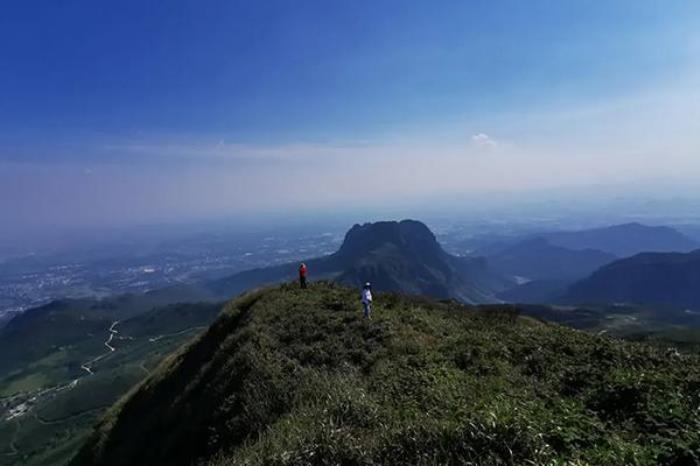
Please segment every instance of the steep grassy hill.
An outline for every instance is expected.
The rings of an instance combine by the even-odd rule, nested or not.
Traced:
[[[76,465],[179,464],[550,464],[564,458],[579,464],[696,464],[700,454],[700,361],[697,357],[591,335],[517,315],[513,308],[469,308],[456,304],[388,294],[378,296],[372,321],[361,320],[356,289],[315,282],[308,291],[287,285],[245,295],[233,301],[204,335],[163,362],[154,374],[110,410],[72,463]]]

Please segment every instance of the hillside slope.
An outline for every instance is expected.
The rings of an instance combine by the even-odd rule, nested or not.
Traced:
[[[700,249],[691,253],[648,253],[617,261],[600,269],[589,277],[572,285],[561,300],[565,302],[588,304],[593,303],[609,303],[620,302],[659,306],[664,308],[700,310]]]
[[[692,464],[700,456],[700,425],[699,408],[700,366],[698,357],[666,353],[648,346],[611,340],[517,316],[513,308],[473,308],[390,294],[378,296],[372,321],[361,320],[356,289],[316,282],[307,291],[288,285],[245,295],[229,303],[218,320],[197,340],[163,362],[155,373],[107,413],[72,465],[180,464],[468,464],[546,464],[560,458],[593,464]]]
[[[180,285],[157,290],[142,294],[126,294],[103,299],[90,298],[57,300],[43,306],[27,310],[16,316],[0,330],[0,379],[15,371],[21,371],[33,362],[47,356],[63,347],[72,348],[93,340],[94,348],[84,350],[91,352],[102,347],[102,343],[95,335],[100,335],[114,320],[125,321],[158,308],[164,308],[172,304],[191,302],[216,302],[210,295],[200,292],[198,286]],[[223,303],[229,298],[218,300]]]
[[[0,466],[52,466],[65,465],[75,453],[91,431],[94,424],[109,407],[145,377],[163,358],[202,331],[216,318],[223,305],[214,303],[182,304],[160,307],[118,322],[96,309],[71,309],[72,302],[78,306],[89,302],[63,301],[41,311],[41,322],[56,324],[52,332],[50,326],[39,325],[35,336],[30,329],[22,330],[24,345],[20,339],[17,344],[28,351],[9,353],[24,358],[13,362],[16,367],[10,374],[0,375]],[[15,330],[19,332],[29,320],[21,320]],[[9,349],[7,343],[0,338],[0,348]],[[30,314],[28,318],[38,324],[37,317]],[[61,335],[69,330],[70,341]],[[34,346],[39,351],[30,351]]]

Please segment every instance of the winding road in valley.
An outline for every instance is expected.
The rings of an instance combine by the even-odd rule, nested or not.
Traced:
[[[127,339],[131,340],[134,338],[120,336],[117,327],[120,321],[114,320],[107,330],[107,336],[102,345],[107,349],[103,353],[85,362],[79,368],[88,374],[80,376],[67,383],[39,390],[33,393],[28,393],[17,399],[16,406],[9,407],[0,419],[1,421],[17,422],[14,437],[16,438],[20,429],[19,418],[29,413],[40,400],[53,396],[62,391],[75,388],[78,384],[80,379],[95,374],[93,370],[94,365],[116,351],[116,347],[112,345],[115,339]],[[206,328],[206,326],[198,326],[167,334],[163,334],[148,338],[148,342],[152,344],[164,339],[178,336],[190,332]],[[33,413],[39,423],[43,425],[51,425],[65,422],[74,417],[83,416],[85,412],[75,414],[63,419],[50,420],[41,419],[37,413]],[[17,451],[13,440],[4,454],[10,456],[16,455]],[[145,365],[146,361],[141,361],[139,367],[147,376],[151,372]],[[98,411],[104,407],[90,409],[86,412]]]
[[[94,374],[91,368],[91,366],[116,350],[111,344],[114,338],[119,332],[115,328],[119,321],[114,321],[111,325],[108,330],[109,333],[107,338],[104,343],[104,345],[109,351],[93,359],[88,361],[81,365],[81,369],[85,370],[90,375]]]
[[[18,419],[32,410],[32,406],[39,400],[65,390],[74,388],[79,382],[80,378],[75,378],[71,382],[40,390],[20,400],[20,404],[8,410],[9,415],[5,416],[2,420],[10,421]],[[89,375],[93,375],[94,373],[91,367],[96,363],[116,351],[115,347],[111,345],[112,341],[119,332],[115,329],[119,322],[114,320],[108,329],[108,335],[103,344],[108,351],[84,363],[79,367]]]

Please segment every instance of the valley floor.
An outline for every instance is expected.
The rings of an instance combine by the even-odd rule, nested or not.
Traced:
[[[0,386],[3,396],[0,400],[0,465],[56,465],[65,464],[85,440],[95,423],[112,404],[151,372],[165,356],[203,330],[205,326],[200,325],[184,328],[177,327],[171,332],[165,327],[163,333],[143,333],[133,336],[121,329],[118,321],[114,321],[104,332],[78,344],[73,348],[61,348],[28,366],[19,373],[10,374],[0,381]]]

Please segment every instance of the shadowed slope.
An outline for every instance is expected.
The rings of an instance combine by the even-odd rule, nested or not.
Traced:
[[[659,306],[663,308],[700,310],[700,250],[689,253],[647,253],[614,262],[600,269],[589,277],[572,285],[562,300],[566,302],[579,303],[630,303]]]

